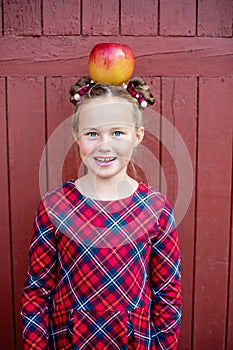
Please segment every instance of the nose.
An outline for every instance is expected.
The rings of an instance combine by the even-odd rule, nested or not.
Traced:
[[[98,148],[99,151],[104,152],[108,152],[112,150],[112,146],[110,138],[106,135],[104,135],[101,139],[97,148]]]

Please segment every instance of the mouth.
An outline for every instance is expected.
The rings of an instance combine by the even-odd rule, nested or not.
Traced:
[[[103,166],[108,166],[112,164],[116,159],[116,157],[94,157],[95,160],[98,165]]]

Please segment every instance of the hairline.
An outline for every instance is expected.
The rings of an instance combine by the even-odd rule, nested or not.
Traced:
[[[132,101],[126,99],[119,96],[115,96],[112,94],[105,94],[107,95],[102,95],[84,99],[81,103],[77,108],[73,115],[72,127],[74,132],[77,133],[77,126],[75,129],[74,124],[74,119],[76,119],[76,124],[78,124],[78,120],[79,116],[82,111],[82,107],[84,107],[89,104],[93,103],[101,99],[101,100],[105,100],[106,102],[99,103],[99,105],[104,104],[109,104],[110,100],[114,100],[117,104],[117,100],[122,103],[122,102],[126,103],[131,106],[132,110],[131,112],[135,121],[135,128],[138,129],[142,126],[142,111],[138,105]],[[141,121],[140,125],[137,125],[136,120],[135,114],[136,110],[140,115],[140,119]]]

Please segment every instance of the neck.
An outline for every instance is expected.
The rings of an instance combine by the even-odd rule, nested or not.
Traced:
[[[117,175],[113,177],[109,178],[100,178],[89,173],[81,178],[76,182],[76,185],[80,191],[80,192],[89,197],[102,200],[114,200],[127,197],[131,195],[136,189],[138,185],[137,181],[129,177],[127,173]]]

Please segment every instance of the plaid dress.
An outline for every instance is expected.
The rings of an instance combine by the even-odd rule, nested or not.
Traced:
[[[71,349],[90,350],[136,349],[141,350],[176,349],[180,326],[180,309],[181,305],[180,286],[180,262],[178,238],[172,209],[166,197],[159,192],[154,192],[150,187],[140,183],[136,191],[129,197],[119,200],[107,201],[95,200],[81,195],[72,179],[45,195],[40,202],[35,215],[29,254],[29,265],[25,283],[22,293],[22,316],[24,349],[47,350],[45,349],[67,350]]]

